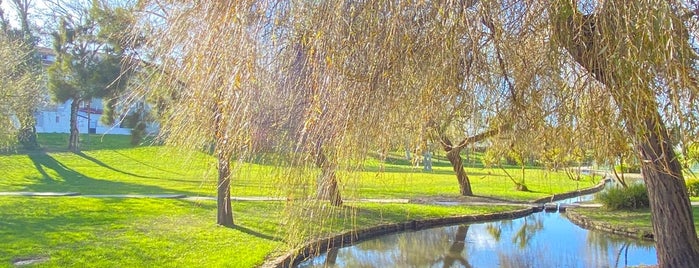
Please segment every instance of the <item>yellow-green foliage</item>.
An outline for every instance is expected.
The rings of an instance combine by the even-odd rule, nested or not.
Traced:
[[[0,31],[0,58],[3,62],[0,66],[0,150],[13,143],[16,139],[16,135],[19,128],[33,125],[34,117],[34,111],[43,97],[41,82],[41,76],[38,68],[29,64],[31,58],[30,47],[19,41],[12,41],[4,32]]]
[[[690,197],[699,197],[699,179],[691,178],[693,179],[687,179],[686,182],[686,186]]]

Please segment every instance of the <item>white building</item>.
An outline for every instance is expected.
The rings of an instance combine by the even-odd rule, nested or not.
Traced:
[[[78,113],[78,128],[80,133],[103,134],[112,134],[131,135],[131,129],[121,127],[120,123],[116,121],[115,125],[109,126],[103,125],[100,119],[103,113],[102,99],[95,98],[88,102],[82,103]],[[36,129],[38,133],[70,133],[70,108],[72,99],[62,104],[56,104],[50,105],[39,110],[36,114]]]
[[[89,101],[84,101],[80,106],[78,114],[78,125],[79,133],[104,134],[110,134],[131,135],[131,128],[124,128],[120,119],[113,125],[109,126],[102,124],[101,119],[103,112],[103,106],[102,99],[98,98],[94,98]],[[37,133],[70,133],[70,107],[73,100],[69,100],[62,104],[54,104],[52,103],[40,108],[35,115]],[[43,47],[38,47],[37,50],[44,66],[52,64],[56,59],[56,55],[51,49]],[[146,131],[150,133],[157,132],[158,128],[157,124],[149,123]]]

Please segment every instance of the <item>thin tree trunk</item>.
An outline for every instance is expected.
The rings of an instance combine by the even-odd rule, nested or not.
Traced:
[[[222,115],[225,113],[219,105],[220,102],[216,102],[213,107],[216,115],[214,119],[215,137],[215,144],[216,156],[218,161],[217,202],[217,224],[223,226],[234,226],[230,194],[231,172],[230,168],[231,168],[230,162],[233,154],[233,149],[229,147],[230,143],[225,132],[227,129],[226,122],[222,120]]]
[[[473,194],[468,176],[463,166],[463,162],[460,153],[460,148],[455,148],[447,151],[447,157],[451,164],[456,175],[459,184],[460,190],[460,194],[464,196],[473,196]]]
[[[612,167],[612,171],[618,183],[624,188],[628,188],[628,186],[626,183],[624,175],[623,158],[623,156],[620,156],[620,160],[621,164],[620,165],[621,171],[621,175],[618,174],[615,167],[613,165]]]
[[[675,154],[664,125],[653,119],[647,119],[645,123],[648,130],[637,146],[641,157],[643,178],[648,190],[654,232],[656,243],[656,250],[660,267],[696,267],[699,263],[699,242],[695,228],[691,207],[680,164]]]
[[[70,125],[70,133],[69,140],[68,149],[73,152],[79,152],[79,140],[78,117],[78,113],[79,107],[81,100],[79,99],[73,99],[71,104]]]
[[[321,169],[321,173],[317,180],[317,199],[322,200],[326,200],[330,201],[332,205],[339,206],[343,203],[341,195],[338,186],[336,175],[337,166],[328,160],[321,148],[319,150],[316,161],[316,165]]]
[[[230,194],[231,171],[230,170],[230,156],[222,152],[218,152],[218,173],[217,196],[217,224],[224,226],[234,226]]]

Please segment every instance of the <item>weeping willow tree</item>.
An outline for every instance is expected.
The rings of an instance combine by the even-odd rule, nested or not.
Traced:
[[[650,196],[660,264],[666,267],[685,266],[696,262],[698,244],[683,180],[666,124],[676,125],[681,137],[696,134],[695,50],[691,45],[696,33],[694,26],[695,15],[680,3],[661,1],[612,1],[581,3],[565,0],[550,2],[505,0],[497,1],[367,1],[257,1],[243,2],[233,1],[184,3],[156,1],[143,4],[145,17],[155,29],[149,44],[154,61],[163,67],[162,83],[172,83],[167,94],[177,100],[164,114],[163,132],[169,144],[194,149],[211,150],[218,159],[219,183],[219,224],[230,223],[229,189],[232,159],[243,160],[260,150],[260,133],[275,137],[267,149],[285,157],[279,163],[280,188],[288,201],[289,227],[303,239],[321,230],[311,223],[330,215],[336,209],[317,199],[340,205],[345,194],[362,194],[352,190],[352,175],[370,151],[405,143],[405,139],[419,145],[432,138],[454,154],[455,172],[461,170],[458,151],[476,138],[453,144],[448,135],[479,137],[507,128],[510,134],[504,138],[490,138],[489,142],[540,154],[549,153],[555,162],[571,155],[578,159],[589,151],[599,161],[617,157],[604,146],[621,136],[629,136],[638,150]]]
[[[518,112],[503,115],[512,122],[514,131],[545,131],[553,127],[568,135],[567,140],[548,136],[557,147],[572,148],[567,154],[583,155],[586,149],[594,149],[597,159],[613,159],[612,150],[603,149],[607,143],[619,143],[620,129],[635,144],[652,201],[653,222],[658,242],[658,258],[661,266],[687,266],[697,263],[697,240],[682,174],[666,124],[678,125],[683,138],[696,134],[696,51],[691,45],[695,37],[695,14],[680,3],[660,1],[638,1],[629,6],[626,2],[606,1],[595,6],[565,0],[551,4],[528,1],[481,1],[477,2],[439,3],[378,2],[336,5],[336,11],[325,16],[347,18],[336,22],[324,20],[317,21],[312,27],[325,29],[339,27],[349,32],[344,35],[327,35],[322,30],[320,36],[331,40],[324,41],[319,51],[341,51],[340,55],[351,55],[354,63],[369,66],[378,61],[399,72],[382,75],[375,85],[398,78],[403,82],[415,80],[416,74],[425,76],[424,82],[401,87],[402,90],[414,90],[414,103],[436,109],[441,96],[456,95],[448,92],[449,84],[440,83],[449,77],[449,70],[467,70],[467,64],[451,67],[446,60],[438,63],[413,56],[421,54],[403,48],[419,48],[419,44],[428,44],[431,51],[425,53],[432,61],[440,55],[450,55],[451,59],[468,58],[468,51],[482,51],[497,66],[495,84],[511,101],[510,105]],[[455,40],[468,40],[468,34],[480,30],[491,34],[458,54],[448,54]],[[474,17],[478,18],[468,31],[439,31]],[[428,38],[401,34],[397,28],[422,31]],[[359,30],[363,39],[342,43]],[[417,10],[427,15],[403,17]],[[363,56],[355,56],[353,47],[360,47]],[[425,70],[413,66],[414,61],[426,65]],[[457,78],[457,88],[469,88]],[[423,71],[410,74],[411,67]],[[613,135],[599,135],[610,129]],[[617,118],[623,125],[618,125],[612,118]],[[401,57],[392,57],[397,50]]]
[[[696,52],[691,43],[695,36],[695,14],[678,2],[666,1],[639,1],[631,3],[612,1],[602,2],[586,15],[571,2],[562,1],[552,12],[555,16],[554,30],[556,39],[577,63],[594,77],[595,82],[602,84],[616,105],[627,132],[633,139],[641,161],[642,173],[649,192],[654,232],[656,239],[660,267],[688,267],[699,263],[699,241],[696,237],[692,214],[680,164],[674,150],[674,145],[669,136],[667,124],[677,123],[689,127],[684,134],[694,134],[696,121],[696,97],[699,92],[696,83]]]
[[[439,143],[445,150],[457,176],[461,194],[472,195],[469,179],[463,167],[460,153],[466,146],[498,134],[508,123],[493,119],[508,111],[509,93],[496,85],[500,83],[495,65],[487,50],[492,48],[492,32],[482,26],[478,12],[470,8],[470,3],[452,4],[447,6],[430,3],[397,3],[378,2],[305,3],[299,5],[306,11],[296,11],[297,17],[307,16],[301,20],[309,23],[295,24],[299,33],[316,33],[290,37],[303,42],[310,39],[311,50],[316,54],[322,53],[321,64],[325,66],[321,77],[331,77],[351,84],[337,88],[339,94],[349,91],[360,90],[359,96],[369,97],[356,104],[364,106],[363,118],[352,118],[353,121],[368,119],[365,124],[353,123],[348,131],[361,131],[364,141],[369,141],[373,147],[389,146],[404,140],[411,140],[413,146],[425,146],[428,139]],[[328,21],[329,16],[347,18],[342,22]],[[454,136],[463,138],[456,141],[451,140]]]
[[[158,63],[160,72],[154,76],[154,86],[145,89],[160,89],[145,93],[160,100],[165,99],[158,108],[161,119],[161,137],[169,145],[187,150],[211,152],[217,160],[218,179],[217,184],[217,196],[218,208],[217,223],[226,226],[234,225],[230,196],[230,186],[237,161],[247,159],[251,150],[252,119],[262,107],[253,106],[255,93],[267,88],[269,83],[261,79],[260,63],[269,51],[261,51],[262,33],[267,22],[264,3],[229,1],[210,1],[178,5],[156,1],[142,4],[146,21],[154,20],[152,34],[143,47],[153,48],[149,61]]]

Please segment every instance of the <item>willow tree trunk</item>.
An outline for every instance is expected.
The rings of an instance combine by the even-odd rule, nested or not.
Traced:
[[[447,151],[447,158],[450,162],[457,178],[459,184],[460,190],[460,194],[464,196],[474,196],[471,188],[470,181],[465,170],[463,166],[463,161],[460,155],[461,148],[454,148]]]
[[[622,87],[626,84],[615,84],[630,79],[615,71],[617,63],[612,60],[617,56],[609,54],[614,52],[601,47],[604,41],[601,37],[612,38],[618,33],[600,33],[595,26],[597,15],[584,16],[573,8],[566,19],[567,29],[558,32],[564,41],[564,45],[573,58],[609,90],[618,107],[626,125],[628,134],[635,139],[635,145],[638,151],[644,180],[648,192],[659,267],[697,267],[699,263],[699,240],[696,235],[691,207],[680,164],[673,151],[674,147],[667,133],[667,129],[659,112],[659,107],[652,89],[642,84],[634,88]]]
[[[68,149],[73,152],[79,152],[79,140],[78,117],[78,113],[79,109],[80,101],[79,99],[73,99],[71,104],[70,111],[71,111],[70,116],[70,133],[69,140]]]
[[[457,178],[460,189],[460,194],[464,196],[473,196],[473,194],[468,176],[463,166],[463,161],[460,155],[461,150],[469,143],[479,141],[488,137],[494,135],[495,131],[489,131],[475,136],[464,139],[463,141],[456,146],[454,146],[449,138],[442,134],[440,138],[444,150],[445,150],[447,158],[451,164]]]
[[[654,232],[656,243],[656,250],[660,267],[697,267],[699,263],[699,242],[695,228],[691,207],[680,164],[674,152],[665,125],[659,122],[660,116],[656,118],[646,119],[645,124],[648,130],[640,141],[637,146],[641,158],[643,178],[648,190]]]
[[[337,166],[331,161],[327,159],[327,157],[321,149],[317,156],[316,163],[317,167],[321,168],[321,173],[317,180],[317,200],[326,200],[330,201],[332,205],[339,206],[343,204],[342,198],[340,193],[336,176],[336,172]]]
[[[230,156],[220,151],[217,156],[218,158],[218,172],[217,195],[217,224],[224,226],[234,226],[230,194],[231,171],[230,170]]]

